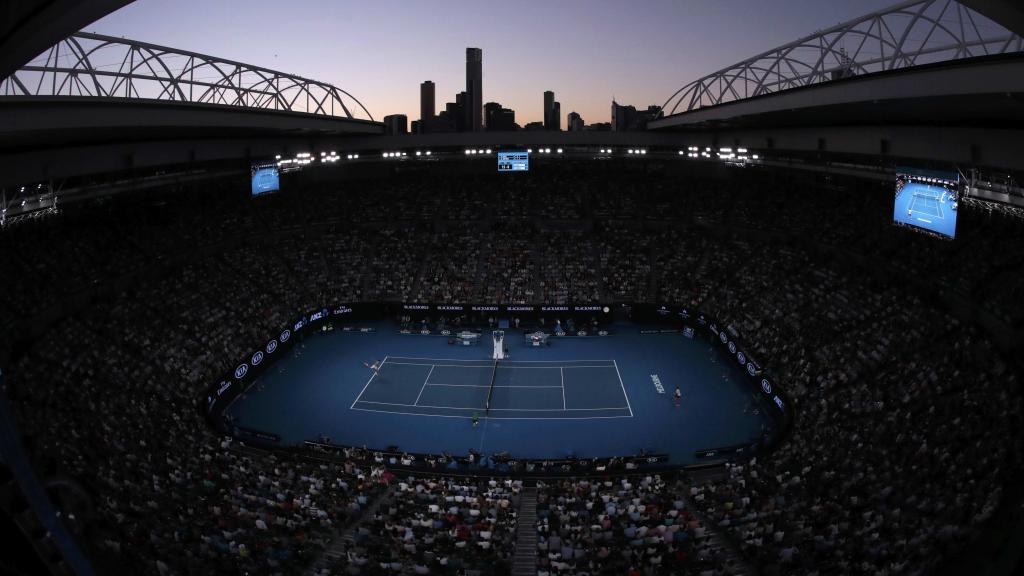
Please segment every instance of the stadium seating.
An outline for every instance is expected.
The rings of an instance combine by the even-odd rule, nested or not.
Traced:
[[[638,184],[629,172],[592,174],[572,166],[516,187],[492,177],[433,176],[356,182],[343,193],[314,186],[251,202],[224,183],[206,183],[157,195],[67,208],[53,220],[22,224],[0,232],[0,290],[11,299],[0,311],[8,390],[36,468],[44,476],[67,474],[86,485],[96,504],[92,516],[77,519],[89,555],[113,574],[302,573],[344,527],[357,526],[354,546],[326,573],[377,574],[506,570],[514,549],[518,484],[442,477],[392,478],[374,464],[251,451],[208,430],[195,405],[207,386],[289,318],[330,301],[567,302],[619,300],[698,305],[748,336],[760,357],[769,358],[797,408],[793,434],[772,453],[730,464],[726,478],[683,486],[670,476],[552,482],[539,487],[541,574],[624,574],[632,565],[646,574],[719,573],[721,561],[702,547],[703,520],[736,540],[744,557],[768,574],[923,573],[968,544],[999,507],[1002,487],[1023,454],[1018,370],[978,326],[951,320],[942,298],[958,298],[1012,330],[1023,328],[1021,224],[996,213],[979,222],[963,215],[957,243],[942,243],[889,225],[885,192],[851,181],[859,192],[819,190],[797,177],[744,175],[728,180],[688,178],[681,192],[668,175]],[[373,516],[361,515],[372,502],[380,506]]]

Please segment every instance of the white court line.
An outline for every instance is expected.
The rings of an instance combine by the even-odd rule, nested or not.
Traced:
[[[565,388],[564,385],[564,369],[560,367],[560,386],[562,391],[563,409],[564,411],[566,408]]]
[[[560,388],[560,386],[530,385],[495,385],[494,388]],[[433,383],[428,383],[428,386],[460,387],[490,388],[490,385],[473,385],[455,384]]]
[[[350,406],[350,410],[354,408],[355,404],[360,401],[359,400],[372,381],[386,362],[388,357],[386,356],[380,367],[373,373],[357,397]]]
[[[414,405],[418,405],[419,400],[428,382],[433,370],[433,365],[427,375],[415,402]]]
[[[499,363],[498,369],[546,369],[551,370],[557,368],[613,368],[612,364],[604,365],[563,366],[510,366]],[[482,368],[492,368],[494,365],[474,365],[452,364],[413,363],[403,362],[388,362],[392,365],[404,365],[423,366],[442,367],[465,368],[469,369]]]
[[[554,363],[579,362],[606,362],[613,363],[615,360],[607,359],[599,359],[595,360],[585,359],[580,360],[539,361],[528,360],[519,360],[521,361],[510,360],[502,361],[502,365],[521,363]],[[471,359],[432,358],[414,357],[394,357],[398,360],[417,360],[440,361],[465,362],[485,362],[485,360]],[[487,366],[491,366],[490,362]]]
[[[615,366],[616,372],[620,381],[620,385],[622,388],[623,393],[627,402],[627,407],[630,413],[631,418],[633,414],[629,400],[628,395],[624,387],[624,384],[621,377],[621,373],[620,373],[616,361]]]
[[[505,417],[485,416],[484,419],[517,420],[584,420],[607,419],[630,418],[633,416],[603,416],[581,417],[561,417],[557,418],[535,417]],[[362,408],[351,408],[353,410],[402,415],[407,415],[429,417],[454,418],[472,419],[472,416],[447,415],[402,412],[387,410],[377,410]]]
[[[576,408],[563,410],[561,409],[541,409],[519,408],[491,408],[490,411],[505,411],[518,412],[522,411],[531,412],[552,412],[575,411],[597,411],[620,410],[627,407],[604,407],[602,408]],[[371,401],[360,401],[363,403],[391,406],[416,407],[456,410],[481,410],[484,408],[478,407],[459,407],[432,405],[424,405]]]

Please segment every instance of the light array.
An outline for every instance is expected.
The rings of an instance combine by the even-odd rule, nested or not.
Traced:
[[[299,153],[293,158],[289,158],[281,159],[279,154],[275,158],[279,167],[286,166],[303,166],[312,163],[314,159],[311,154],[307,152]]]

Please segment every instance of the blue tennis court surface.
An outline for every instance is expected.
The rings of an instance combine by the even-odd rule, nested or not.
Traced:
[[[393,322],[379,322],[375,333],[343,332],[309,333],[284,356],[277,358],[227,410],[238,426],[278,435],[283,446],[327,436],[336,444],[383,449],[393,445],[410,452],[466,454],[470,448],[487,454],[504,451],[518,457],[541,458],[620,456],[637,454],[640,450],[669,454],[674,464],[696,463],[695,451],[743,444],[760,438],[770,418],[755,408],[754,393],[740,365],[718,345],[676,334],[641,334],[640,327],[630,324],[616,325],[611,336],[555,339],[550,346],[532,347],[516,335],[506,335],[509,358],[495,366],[487,347],[449,345],[446,337],[399,334]],[[677,385],[682,391],[682,404],[676,408],[670,396]],[[489,413],[485,410],[492,374],[495,386]],[[377,374],[363,364],[374,360],[381,362]]]
[[[912,225],[934,231],[951,237],[955,236],[956,218],[956,212],[951,205],[953,201],[948,191],[940,186],[934,186],[917,182],[911,182],[906,184],[896,197],[894,204],[894,220],[899,223]]]
[[[493,419],[629,418],[633,416],[626,393],[614,360],[519,361],[505,360],[495,363],[489,360],[414,358],[388,356],[353,403],[350,409],[425,416],[472,417],[486,415]],[[493,395],[491,391],[492,374],[494,380]]]

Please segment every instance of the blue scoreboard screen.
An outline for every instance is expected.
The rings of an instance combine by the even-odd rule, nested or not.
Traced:
[[[251,188],[252,196],[256,196],[277,191],[280,189],[279,173],[276,165],[273,164],[269,165],[253,165],[251,169]]]
[[[528,151],[516,151],[512,152],[498,152],[497,159],[499,172],[528,171],[529,167],[529,156]]]
[[[896,223],[930,231],[951,238],[955,237],[960,187],[959,174],[955,172],[942,172],[902,167],[896,167],[896,190],[893,217]]]

